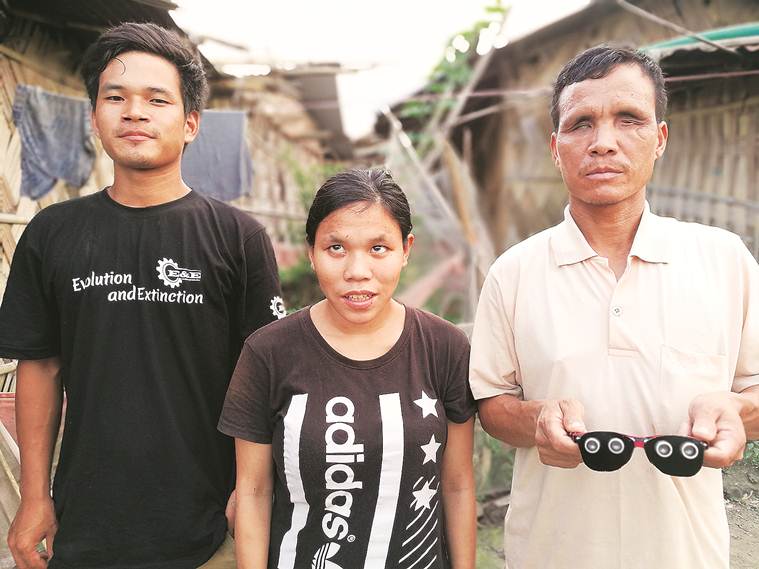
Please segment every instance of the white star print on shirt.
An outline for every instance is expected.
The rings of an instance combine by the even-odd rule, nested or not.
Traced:
[[[438,415],[435,407],[436,405],[437,399],[433,399],[427,396],[423,390],[422,395],[420,399],[414,400],[414,403],[422,409],[423,418],[431,414],[437,417]]]
[[[424,457],[423,464],[431,461],[436,463],[436,454],[441,444],[436,441],[433,433],[429,443],[419,446],[424,453]]]
[[[436,489],[431,489],[431,481],[425,481],[424,486],[419,490],[411,492],[413,493],[415,500],[411,503],[414,504],[414,509],[417,510],[424,508],[430,509],[431,507],[430,502],[436,493]]]

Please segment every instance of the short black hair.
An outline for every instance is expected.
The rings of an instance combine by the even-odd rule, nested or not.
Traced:
[[[174,65],[179,73],[185,115],[195,111],[200,112],[204,107],[208,94],[208,85],[202,63],[197,53],[185,44],[179,34],[152,23],[137,23],[131,22],[121,24],[106,31],[92,44],[86,50],[82,60],[81,72],[93,110],[96,106],[100,76],[108,63],[121,54],[132,51],[148,53],[162,57]]]
[[[560,117],[559,101],[562,91],[569,85],[589,79],[599,79],[607,76],[615,68],[620,65],[631,64],[637,65],[651,80],[654,87],[656,121],[663,121],[667,108],[667,95],[665,83],[661,68],[652,58],[643,52],[627,46],[616,46],[603,44],[588,49],[577,55],[566,64],[559,73],[554,86],[550,112],[554,129],[558,129]]]
[[[377,168],[367,169],[354,168],[341,172],[329,178],[318,190],[310,207],[306,224],[306,239],[309,246],[314,246],[316,232],[319,225],[328,215],[346,206],[356,203],[379,204],[395,219],[399,226],[403,240],[406,241],[412,229],[410,206],[404,193],[387,170]]]

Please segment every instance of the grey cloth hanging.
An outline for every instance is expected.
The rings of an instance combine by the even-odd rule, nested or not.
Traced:
[[[182,176],[186,184],[199,193],[225,201],[233,200],[250,191],[252,187],[254,170],[245,135],[247,118],[245,111],[215,110],[207,110],[202,113],[199,133],[196,139],[186,147],[182,161]]]
[[[84,185],[93,168],[95,153],[91,138],[92,132],[90,119],[91,105],[87,99],[70,97],[49,92],[34,86],[18,84],[13,105],[13,119],[21,139],[21,194],[37,200],[50,191],[59,178],[77,188]]]

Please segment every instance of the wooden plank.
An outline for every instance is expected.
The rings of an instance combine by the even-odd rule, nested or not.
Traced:
[[[10,225],[2,225],[0,228],[0,244],[2,247],[2,254],[5,260],[10,264],[15,253],[16,243],[17,242],[12,233]]]
[[[721,162],[721,153],[720,148],[723,141],[721,134],[720,123],[719,118],[711,114],[702,116],[705,128],[705,136],[701,144],[705,151],[705,157],[706,170],[703,184],[701,191],[705,194],[698,207],[697,221],[710,225],[713,224],[713,202],[707,198],[716,193],[717,187],[718,177],[716,173],[718,166]]]
[[[9,186],[4,176],[0,173],[0,211],[5,212],[15,212],[15,205],[12,201],[12,194]]]
[[[735,130],[730,111],[713,114],[719,130],[720,136],[718,143],[714,146],[717,153],[715,160],[715,174],[714,195],[724,198],[729,197],[731,193],[731,182],[733,177],[734,169],[731,153],[726,147],[726,142],[734,140]],[[732,229],[732,220],[730,214],[731,209],[725,201],[721,200],[714,204],[712,219],[713,224],[723,228]],[[723,98],[729,95],[723,91]]]
[[[22,197],[19,202],[17,209],[17,215],[27,218],[32,218],[38,210],[38,204],[27,197]],[[14,225],[10,227],[15,240],[17,243],[26,226],[24,225]]]
[[[688,172],[687,183],[683,188],[693,191],[703,191],[703,171],[705,167],[702,145],[697,144],[691,153],[692,159],[691,167]],[[693,198],[683,200],[682,220],[695,221],[697,203]],[[702,116],[693,116],[691,118],[693,129],[693,134],[692,138],[694,142],[703,140],[704,123]]]

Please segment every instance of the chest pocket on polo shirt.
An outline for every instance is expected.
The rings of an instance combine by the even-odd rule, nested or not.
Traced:
[[[687,351],[665,345],[661,346],[660,381],[660,399],[664,409],[663,417],[660,417],[660,427],[675,433],[683,421],[687,419],[688,407],[693,398],[700,394],[710,392],[728,390],[731,384],[728,369],[728,358],[724,355],[703,353]]]

